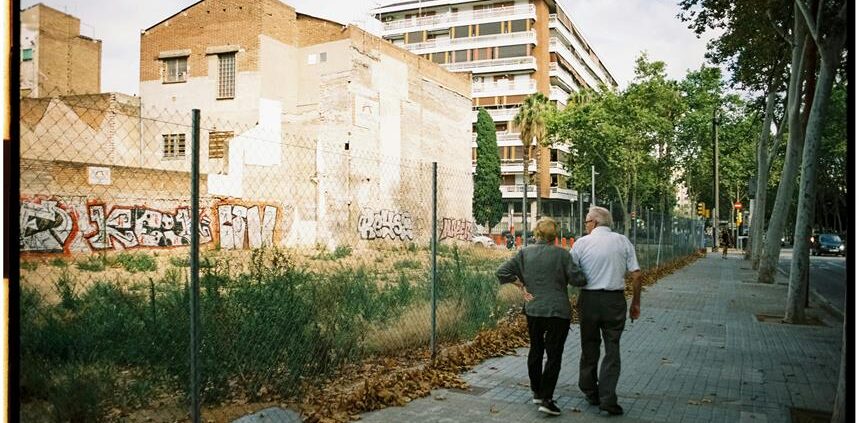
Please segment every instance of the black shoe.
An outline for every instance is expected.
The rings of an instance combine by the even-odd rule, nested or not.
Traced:
[[[623,414],[623,410],[621,406],[617,405],[612,405],[614,406],[599,406],[600,410],[605,411],[610,415],[621,415]]]
[[[598,396],[586,396],[586,398],[587,402],[591,405],[600,405],[600,400]]]
[[[561,414],[561,410],[555,403],[552,399],[544,399],[541,404],[541,405],[538,409],[538,411],[545,413],[550,415],[557,416]]]

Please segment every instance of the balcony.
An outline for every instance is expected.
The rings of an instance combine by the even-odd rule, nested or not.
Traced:
[[[556,187],[550,187],[550,198],[557,199],[564,199],[572,201],[577,201],[578,197],[577,192],[571,189]]]
[[[537,84],[535,79],[529,79],[524,81],[510,80],[505,80],[474,84],[472,86],[472,97],[486,97],[512,95],[525,95],[533,93],[537,91]]]
[[[559,82],[567,87],[568,91],[576,91],[576,92],[580,90],[579,84],[575,80],[572,75],[560,66],[555,62],[550,62],[549,67],[549,73],[550,77],[556,78]]]
[[[502,159],[500,169],[502,174],[512,174],[521,175],[523,171],[522,161],[521,157],[517,159]],[[529,162],[529,173],[534,173],[536,170],[536,160],[532,158]]]
[[[518,112],[520,108],[516,107],[515,108],[495,109],[487,109],[487,111],[495,122],[503,122],[512,121]],[[477,112],[475,109],[472,113],[472,123],[477,122]]]
[[[586,58],[590,59],[590,54],[578,38],[573,35],[568,28],[559,21],[556,14],[550,14],[549,23],[549,28],[554,29],[566,39],[568,43],[575,49],[577,55],[578,55],[584,60]],[[606,77],[600,73],[594,71],[603,83],[609,84],[609,83]],[[595,63],[593,67],[597,67]]]
[[[499,187],[502,193],[502,198],[522,198],[524,190],[524,185],[520,184],[515,185],[503,185]],[[528,189],[528,198],[537,198],[536,188],[533,184],[529,184]]]
[[[549,99],[557,102],[560,108],[566,107],[567,102],[569,97],[569,93],[558,87],[554,85],[550,87],[550,92]]]
[[[575,69],[578,74],[593,88],[598,88],[598,81],[592,77],[590,73],[585,69],[585,65],[581,62],[579,58],[575,56],[568,46],[564,44],[556,37],[550,37],[550,52],[554,52],[558,54]]]
[[[532,29],[531,31],[462,38],[445,38],[410,44],[405,44],[400,46],[417,55],[437,52],[490,47],[525,44],[536,44],[536,32]]]
[[[515,146],[520,146],[522,145],[519,133],[496,132],[496,139],[498,147]],[[473,132],[472,137],[472,146],[476,148],[477,146],[476,142],[477,134]]]
[[[502,20],[536,19],[536,7],[532,4],[518,5],[496,8],[443,13],[431,16],[415,17],[382,23],[382,36],[385,37],[396,34],[421,30],[430,30],[446,28],[454,26],[492,22]]]
[[[549,170],[550,174],[558,174],[568,176],[570,175],[569,171],[566,168],[563,163],[556,161],[552,161],[549,166]]]
[[[482,60],[457,63],[442,64],[441,66],[452,72],[471,72],[475,74],[482,73],[504,72],[528,70],[533,71],[537,69],[536,57],[530,56],[526,57],[522,57]]]

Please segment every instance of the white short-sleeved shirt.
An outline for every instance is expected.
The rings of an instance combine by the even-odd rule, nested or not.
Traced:
[[[624,290],[626,273],[640,270],[633,245],[625,235],[619,234],[604,226],[598,226],[592,230],[590,234],[576,240],[570,252],[573,260],[583,271],[587,277],[587,285],[582,289],[589,290]]]

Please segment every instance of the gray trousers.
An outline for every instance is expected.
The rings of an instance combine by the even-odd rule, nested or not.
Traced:
[[[622,291],[595,291],[581,290],[578,301],[578,307],[580,320],[581,350],[579,387],[584,394],[591,398],[599,398],[601,406],[612,406],[617,404],[616,390],[621,368],[619,341],[625,326],[627,311],[626,300]],[[599,368],[599,376],[597,371],[600,355],[600,344],[602,340],[605,346],[605,355]]]

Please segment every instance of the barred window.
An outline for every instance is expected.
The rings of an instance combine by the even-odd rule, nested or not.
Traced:
[[[164,69],[164,83],[183,82],[187,81],[187,57],[176,57],[172,58],[163,59]]]
[[[31,48],[27,48],[22,50],[22,60],[24,61],[28,61],[33,59],[33,49]]]
[[[235,98],[235,53],[218,54],[219,69],[218,76],[218,94],[217,98],[222,99]]]
[[[163,134],[163,158],[184,158],[186,149],[186,141],[184,133],[180,133],[176,134]]]
[[[211,131],[209,134],[209,158],[222,158],[226,157],[228,149],[228,142],[235,134],[231,131]]]

